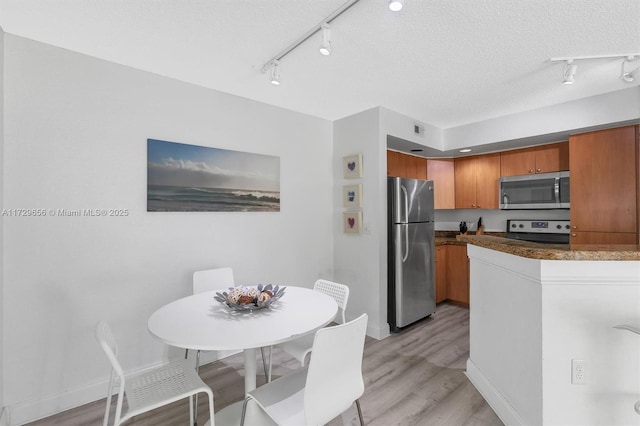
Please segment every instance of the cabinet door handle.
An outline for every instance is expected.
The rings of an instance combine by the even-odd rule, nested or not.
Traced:
[[[529,169],[529,173],[532,174],[534,173],[533,169]]]
[[[577,229],[577,226],[572,226],[573,229]]]
[[[536,172],[538,173],[542,171],[539,167],[537,170],[536,168]]]
[[[572,237],[576,237],[576,234],[574,233],[571,234]]]

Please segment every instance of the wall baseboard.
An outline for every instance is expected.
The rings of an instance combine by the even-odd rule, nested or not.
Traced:
[[[38,420],[105,398],[108,385],[108,377],[106,379],[64,392],[45,396],[39,399],[31,400],[8,406],[3,408],[0,418],[0,426],[18,426]],[[200,364],[204,365],[240,352],[241,351],[207,351],[201,353]],[[164,364],[166,362],[159,362],[142,368],[126,372],[126,375],[139,374]],[[190,351],[189,358],[193,359],[191,353],[196,351]]]
[[[503,421],[505,425],[527,425],[524,421],[511,405],[484,375],[471,359],[467,359],[467,369],[465,373],[467,377],[493,410],[499,418]]]
[[[38,420],[105,398],[108,386],[108,377],[107,379],[63,392],[44,396],[38,399],[21,402],[8,407],[11,412],[11,416],[9,426],[18,426]],[[160,363],[133,371],[128,371],[126,375],[140,373],[163,364]]]
[[[382,329],[374,326],[375,325],[368,324],[366,334],[369,336],[374,338],[378,340],[382,340],[385,338],[390,336],[389,328],[387,325],[386,329]]]
[[[7,407],[2,407],[1,411],[0,412],[0,426],[10,426],[9,412]]]

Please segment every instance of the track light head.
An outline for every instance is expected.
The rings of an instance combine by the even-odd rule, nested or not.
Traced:
[[[279,62],[278,60],[274,60],[271,65],[270,80],[270,82],[274,85],[280,85],[280,79]]]
[[[563,78],[562,80],[563,84],[568,85],[573,84],[575,81],[575,76],[577,69],[577,65],[573,64],[573,59],[568,59],[570,60],[567,60],[565,65],[563,69]]]
[[[640,67],[635,69],[635,70],[628,72],[625,71],[625,67],[626,63],[629,63],[634,61],[637,59],[633,56],[628,56],[628,57],[624,59],[622,63],[620,79],[627,83],[633,83],[638,72],[640,68]]]
[[[322,25],[322,44],[319,50],[322,55],[326,56],[330,55],[332,50],[331,47],[330,32],[330,28],[329,24],[326,23]]]
[[[388,6],[391,11],[395,12],[399,11],[403,8],[404,2],[403,0],[389,0],[389,2]]]

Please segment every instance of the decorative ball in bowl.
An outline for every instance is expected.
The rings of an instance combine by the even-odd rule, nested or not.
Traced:
[[[243,286],[231,287],[228,290],[221,293],[217,292],[214,298],[219,302],[224,304],[230,308],[236,310],[249,310],[266,308],[281,298],[284,294],[286,287],[274,286],[270,284],[266,285],[261,284],[256,287]]]

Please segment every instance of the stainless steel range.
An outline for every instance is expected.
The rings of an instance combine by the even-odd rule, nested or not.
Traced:
[[[543,243],[568,244],[570,237],[570,224],[569,220],[507,220],[507,238]]]

